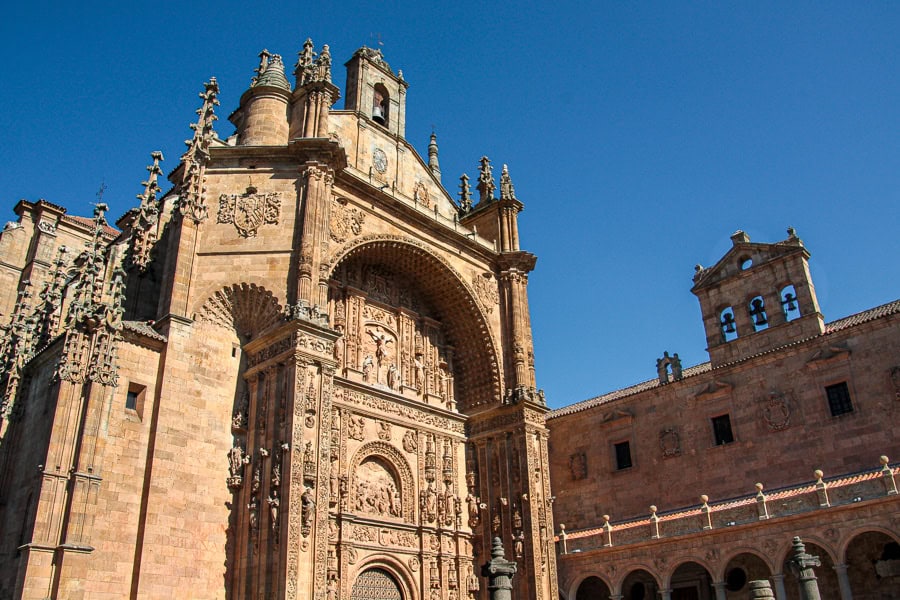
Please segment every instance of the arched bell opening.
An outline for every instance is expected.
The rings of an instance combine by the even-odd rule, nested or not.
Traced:
[[[332,326],[343,334],[335,349],[340,375],[352,380],[450,410],[465,412],[500,400],[500,371],[497,351],[486,320],[479,308],[473,292],[450,265],[413,241],[397,239],[358,240],[334,261],[329,288],[329,312]]]

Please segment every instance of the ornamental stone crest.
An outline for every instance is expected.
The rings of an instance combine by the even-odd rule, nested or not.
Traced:
[[[790,404],[788,394],[772,391],[766,398],[762,399],[762,416],[767,426],[773,431],[780,431],[785,429],[789,426],[791,414]]]
[[[572,454],[569,458],[569,464],[571,475],[573,480],[581,480],[587,478],[587,464],[585,452],[584,452]]]
[[[486,312],[491,313],[495,304],[499,304],[499,293],[495,284],[493,276],[489,273],[484,273],[480,274],[476,271],[472,271],[471,281],[474,289]]]
[[[260,226],[264,224],[279,224],[281,202],[280,193],[274,192],[259,194],[257,188],[251,185],[247,189],[245,193],[240,195],[230,194],[220,194],[217,222],[223,224],[233,224],[241,236],[246,238],[255,237]]]
[[[365,213],[358,209],[348,207],[346,200],[339,198],[335,198],[331,209],[329,226],[330,232],[330,236],[336,243],[343,243],[352,236],[358,235],[361,231],[365,216]]]
[[[680,437],[676,429],[672,427],[660,431],[659,436],[659,442],[663,457],[667,458],[680,455],[681,451],[680,441]]]

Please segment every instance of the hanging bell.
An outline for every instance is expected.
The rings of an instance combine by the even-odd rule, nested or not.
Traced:
[[[385,121],[383,110],[380,104],[374,104],[372,112],[372,119],[379,124],[384,125]]]

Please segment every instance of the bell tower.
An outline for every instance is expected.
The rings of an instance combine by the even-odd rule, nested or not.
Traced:
[[[753,243],[745,232],[739,230],[731,236],[733,247],[713,266],[707,269],[697,264],[692,291],[700,301],[710,358],[713,367],[728,363],[802,339],[823,334],[824,323],[809,270],[808,261],[810,255],[793,228],[788,228],[788,238],[775,244]]]
[[[395,75],[379,50],[369,48],[364,46],[355,52],[351,59],[346,63],[347,73],[345,111],[353,111],[385,129],[391,134],[401,138],[405,136],[405,112],[406,91],[409,85],[403,78],[401,70]]]

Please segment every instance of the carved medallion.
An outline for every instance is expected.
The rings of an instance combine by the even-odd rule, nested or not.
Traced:
[[[330,236],[336,243],[343,243],[352,236],[359,235],[362,229],[365,217],[365,213],[359,209],[347,207],[347,200],[336,197],[332,204],[329,222]]]
[[[429,193],[427,188],[423,182],[420,181],[415,184],[414,191],[413,195],[415,202],[422,205],[426,208],[430,208],[431,205]]]
[[[256,236],[258,228],[264,224],[279,224],[281,205],[280,193],[271,192],[263,194],[259,194],[254,186],[249,186],[243,195],[225,194],[220,195],[217,222],[223,224],[233,224],[241,236],[247,238]]]
[[[769,428],[773,431],[779,431],[785,429],[789,426],[791,414],[789,399],[787,394],[773,391],[766,398],[762,400],[762,410],[763,418]]]

